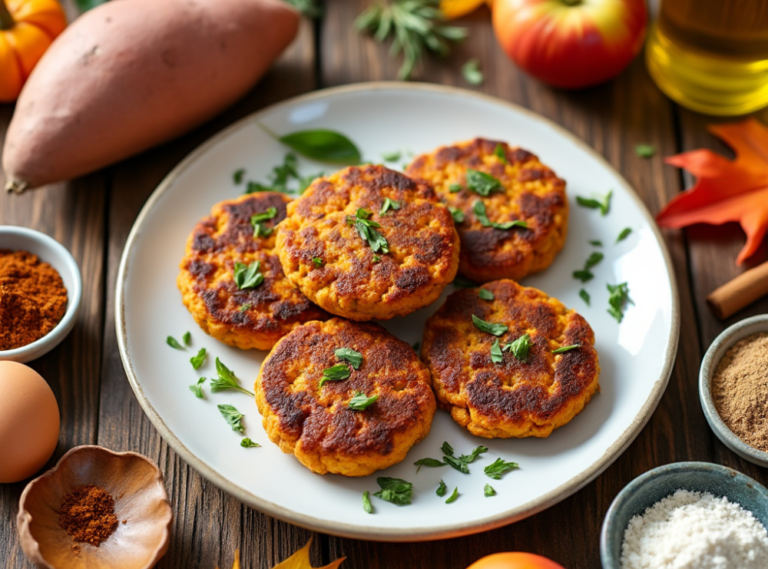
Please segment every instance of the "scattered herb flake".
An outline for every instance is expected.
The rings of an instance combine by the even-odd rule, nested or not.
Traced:
[[[600,252],[592,252],[590,256],[585,263],[585,270],[589,270],[601,262],[604,258],[604,254]]]
[[[173,348],[179,350],[185,350],[186,348],[181,345],[176,339],[171,336],[168,336],[166,340],[167,345],[168,345]]]
[[[461,472],[465,474],[469,474],[470,472],[467,463],[455,457],[446,455],[444,458],[444,462],[448,465]]]
[[[603,216],[607,215],[610,209],[610,205],[613,192],[612,190],[605,195],[598,198],[585,198],[581,196],[576,197],[577,202],[580,206],[591,209],[599,209]]]
[[[188,331],[184,333],[183,338],[182,337],[185,346],[190,346],[192,338],[191,337],[191,333]]]
[[[503,353],[500,346],[499,340],[497,337],[491,347],[490,352],[491,361],[496,364],[499,364],[503,362]]]
[[[484,496],[487,497],[491,497],[496,495],[497,494],[494,488],[489,484],[485,484],[484,489]]]
[[[362,354],[350,348],[344,347],[335,350],[335,355],[337,359],[348,362],[355,370],[358,370],[362,364],[363,358]]]
[[[318,257],[313,257],[312,260],[313,265],[318,268],[323,267],[324,263],[322,259]]]
[[[387,162],[396,162],[400,160],[402,155],[402,151],[394,151],[392,152],[388,152],[382,153],[382,159]]]
[[[373,255],[372,260],[373,263],[375,264],[380,262],[381,260],[380,256],[378,255]]]
[[[632,232],[632,228],[628,227],[626,227],[621,231],[616,240],[616,244],[626,239]]]
[[[370,514],[374,513],[373,512],[373,507],[370,499],[370,495],[369,491],[365,491],[363,494],[363,507],[364,511]]]
[[[456,183],[452,183],[449,187],[449,192],[452,193],[457,193],[461,191],[462,190],[462,186],[460,184]]]
[[[246,303],[242,305],[238,308],[239,313],[240,312],[244,312],[248,310],[252,307],[252,303]]]
[[[264,275],[259,271],[260,265],[260,261],[256,261],[247,266],[244,263],[236,262],[234,266],[234,281],[238,288],[241,290],[249,288],[254,288],[262,284],[264,280]]]
[[[221,414],[226,420],[231,427],[233,431],[241,433],[246,432],[242,421],[244,415],[237,410],[234,406],[226,404],[218,404],[218,408]]]
[[[526,229],[529,227],[526,221],[522,220],[515,220],[499,223],[490,221],[487,215],[486,208],[484,204],[481,200],[477,200],[473,206],[473,212],[480,223],[485,227],[490,227],[503,230],[508,230],[514,227],[518,227]]]
[[[351,372],[348,366],[344,364],[337,364],[337,365],[324,369],[322,377],[318,385],[321,389],[327,381],[340,381],[350,378]]]
[[[454,450],[450,444],[449,444],[446,440],[441,447],[441,450],[445,456],[454,456]]]
[[[609,299],[609,306],[608,313],[620,323],[622,322],[624,315],[624,309],[627,303],[632,303],[629,294],[628,284],[626,282],[615,285],[608,284],[607,288],[610,294]]]
[[[462,455],[458,458],[467,464],[474,462],[479,455],[488,452],[489,449],[483,445],[477,447],[468,455]]]
[[[272,234],[273,228],[265,226],[265,222],[274,218],[277,214],[277,209],[274,207],[269,207],[266,211],[252,215],[251,220],[251,224],[254,230],[253,236],[256,238],[261,237],[266,237]]]
[[[370,219],[372,213],[362,208],[358,208],[355,216],[347,216],[347,223],[354,226],[361,238],[368,243],[375,254],[381,252],[385,254],[389,253],[389,245],[387,241],[376,229],[381,227],[379,223]]]
[[[655,146],[648,144],[637,144],[635,147],[635,151],[638,156],[644,158],[650,158],[654,156],[656,152]]]
[[[497,144],[494,151],[494,155],[500,159],[504,164],[508,164],[508,159],[507,161],[506,153],[504,147],[501,143],[497,143]]]
[[[582,283],[586,283],[594,278],[594,274],[590,271],[585,269],[586,270],[577,270],[572,273],[574,279],[580,280]]]
[[[502,191],[502,184],[498,179],[486,173],[471,168],[467,170],[466,177],[467,188],[481,196],[485,197],[489,196],[493,191]]]
[[[489,465],[484,468],[484,473],[491,478],[499,481],[506,472],[519,468],[518,464],[514,462],[507,462],[500,458],[498,458],[495,462]]]
[[[197,398],[202,399],[204,398],[204,394],[202,389],[202,385],[207,379],[203,377],[198,380],[197,384],[190,385],[189,388],[195,395]]]
[[[481,287],[478,291],[478,295],[481,299],[489,301],[493,301],[495,297],[494,298],[494,294],[490,291],[486,289],[482,288]]]
[[[395,200],[393,200],[388,197],[384,199],[384,201],[380,209],[379,214],[380,216],[384,216],[390,209],[395,211],[401,209],[401,203]]]
[[[589,294],[586,290],[582,288],[579,292],[579,296],[583,299],[587,306],[590,306],[590,301],[591,299]]]
[[[480,68],[480,63],[478,59],[474,58],[467,61],[461,68],[462,74],[467,83],[474,86],[479,86],[483,84],[485,79],[483,73]]]
[[[465,216],[464,212],[460,209],[448,206],[448,208],[453,218],[454,222],[458,224],[464,222]]]
[[[459,496],[458,488],[456,487],[453,492],[451,496],[447,499],[445,503],[448,504],[455,502]]]
[[[241,440],[240,445],[241,447],[246,448],[253,448],[260,447],[262,446],[258,443],[251,440],[253,439],[246,437]]]
[[[206,358],[206,348],[201,348],[197,355],[193,356],[190,360],[190,362],[194,370],[198,370],[203,364]]]
[[[436,459],[430,458],[423,458],[418,460],[413,464],[417,466],[417,473],[419,472],[422,466],[433,467],[440,467],[445,466],[446,463]]]
[[[573,345],[563,346],[552,351],[553,354],[559,354],[563,353],[568,352],[581,347],[581,344],[571,344]]]
[[[479,318],[473,314],[472,317],[473,322],[476,327],[483,332],[491,334],[495,336],[500,336],[508,331],[508,326],[498,323],[490,323],[483,320]]]
[[[215,363],[218,377],[216,379],[212,378],[210,384],[212,392],[216,392],[228,390],[233,390],[238,391],[253,397],[255,394],[247,390],[240,385],[238,379],[233,372],[222,363],[217,356]]]
[[[526,363],[532,343],[529,334],[525,333],[514,341],[505,345],[504,349],[512,353],[515,358],[520,361]]]
[[[440,497],[444,497],[447,492],[447,486],[442,479],[441,479],[438,487],[436,491],[436,495]]]
[[[603,246],[603,242],[600,240],[590,240],[589,243],[594,246],[597,247],[601,247]]]
[[[364,411],[378,400],[379,396],[377,395],[373,395],[369,397],[365,395],[365,393],[356,391],[354,395],[350,400],[348,404],[348,408],[352,410],[359,411]]]
[[[245,173],[245,170],[241,168],[241,169],[236,170],[233,174],[233,181],[235,185],[240,185],[243,181]]]
[[[402,479],[386,477],[378,477],[377,482],[382,489],[373,495],[399,506],[411,504],[413,488],[413,484]]]

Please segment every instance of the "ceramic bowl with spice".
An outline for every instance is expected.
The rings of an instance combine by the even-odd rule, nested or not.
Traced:
[[[39,567],[46,569],[150,569],[164,555],[168,547],[172,513],[161,473],[157,466],[145,457],[131,452],[117,453],[99,446],[79,446],[66,453],[54,468],[28,484],[21,496],[17,521],[21,546],[27,557]]]
[[[24,363],[40,357],[58,345],[73,328],[81,302],[82,282],[78,265],[68,250],[54,239],[40,232],[26,228],[13,226],[0,226],[0,360],[9,360]]]
[[[602,527],[600,549],[603,569],[653,569],[673,566],[682,569],[695,569],[705,567],[737,567],[741,569],[764,569],[768,564],[768,489],[745,475],[724,466],[701,462],[681,462],[658,467],[636,478],[621,490],[609,508]]]
[[[768,314],[745,319],[728,328],[717,337],[706,353],[701,365],[699,379],[699,394],[705,416],[710,426],[720,440],[735,453],[749,461],[768,468]]]

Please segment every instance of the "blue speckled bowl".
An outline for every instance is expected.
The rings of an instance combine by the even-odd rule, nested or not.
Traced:
[[[739,504],[750,512],[768,528],[768,490],[758,482],[732,469],[716,464],[701,462],[681,462],[658,467],[638,477],[624,487],[614,500],[607,513],[602,527],[600,549],[603,569],[620,569],[621,547],[625,530],[631,518],[640,514],[660,500],[672,494],[679,489],[702,492],[707,492],[720,497],[725,496],[730,501]]]

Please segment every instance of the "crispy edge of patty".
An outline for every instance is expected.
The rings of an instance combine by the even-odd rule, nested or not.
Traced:
[[[411,447],[429,434],[436,407],[429,371],[409,345],[393,336],[377,324],[352,322],[334,318],[325,322],[310,322],[298,327],[279,341],[263,363],[254,387],[256,402],[269,438],[285,453],[293,453],[299,461],[312,471],[322,474],[330,472],[350,476],[364,476],[402,461]],[[362,365],[345,380],[327,382],[322,388],[318,387],[324,369],[343,363],[335,355],[335,350],[343,347],[354,349],[363,355]],[[377,394],[380,398],[364,411],[353,411],[347,407],[348,401],[358,391],[370,396]]]
[[[406,169],[409,175],[427,180],[434,188],[443,203],[464,213],[464,222],[456,224],[461,240],[460,272],[468,278],[481,282],[507,278],[518,280],[529,274],[540,272],[549,266],[563,246],[567,235],[569,208],[565,192],[565,182],[533,154],[522,148],[510,146],[504,142],[477,138],[472,140],[441,147],[432,152],[418,156]],[[467,189],[466,172],[470,168],[492,175],[501,182],[504,191],[491,193],[488,197],[483,197]],[[499,223],[518,220],[526,221],[530,229],[514,228],[506,230],[483,226],[473,211],[474,203],[479,200],[484,203],[490,221]],[[459,184],[462,189],[458,192],[450,192],[452,184]]]
[[[285,208],[290,199],[280,193],[267,192],[247,195],[214,204],[210,215],[198,222],[188,238],[185,255],[181,262],[177,283],[185,305],[201,328],[211,336],[225,343],[244,349],[270,349],[277,340],[296,326],[306,321],[324,319],[329,315],[305,298],[285,277],[274,249],[275,245],[274,227],[285,217]],[[239,290],[234,282],[233,272],[235,261],[247,264],[260,260],[264,282],[256,288]],[[250,219],[253,214],[265,211],[270,207],[275,207],[278,214],[271,220],[264,222],[266,227],[273,230],[267,237],[254,237]]]
[[[408,314],[436,300],[446,285],[454,279],[459,263],[459,240],[450,212],[438,202],[433,189],[427,184],[381,166],[349,167],[328,177],[316,179],[301,197],[288,206],[288,218],[279,226],[277,240],[280,259],[287,276],[310,299],[329,312],[354,320],[387,319]],[[356,214],[359,207],[372,212],[371,219],[382,226],[376,229],[388,240],[391,254],[375,253],[347,218]],[[385,198],[396,201],[401,207],[379,215]],[[316,265],[312,259],[321,259],[322,265]]]
[[[523,287],[510,280],[500,280],[483,286],[495,295],[492,302],[478,297],[478,289],[463,289],[450,295],[443,306],[427,321],[423,340],[422,357],[430,369],[436,394],[441,406],[449,410],[454,420],[475,435],[488,438],[502,438],[531,436],[546,437],[555,429],[569,422],[586,404],[599,389],[599,360],[594,345],[594,333],[584,318],[555,299],[536,289]],[[497,337],[479,330],[472,322],[472,314],[488,322],[503,323],[510,329],[498,339],[501,347],[526,333],[530,334],[532,343],[527,363],[520,362],[508,351],[503,351],[503,364],[493,364],[489,351]],[[581,343],[581,348],[554,355],[552,349]]]

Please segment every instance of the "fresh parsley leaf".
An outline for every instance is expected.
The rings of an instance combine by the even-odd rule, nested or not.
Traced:
[[[456,183],[452,183],[449,187],[449,192],[452,193],[457,193],[461,191],[462,190],[462,186],[460,184]]]
[[[373,255],[372,260],[373,263],[375,264],[380,262],[381,260],[380,256],[378,255]]]
[[[446,442],[445,441],[441,447],[442,452],[445,456],[449,456],[453,457],[454,455],[454,450],[450,444]]]
[[[462,74],[466,82],[474,86],[479,86],[483,84],[485,79],[483,73],[480,68],[480,63],[478,59],[474,58],[467,61],[461,68]]]
[[[216,392],[228,390],[235,390],[254,397],[255,395],[251,392],[240,386],[239,381],[233,372],[222,363],[217,356],[215,363],[218,377],[217,379],[212,378],[210,384],[212,392]]]
[[[493,301],[495,297],[494,298],[494,294],[490,291],[486,289],[482,288],[481,287],[478,291],[478,295],[481,299],[489,301]]]
[[[503,353],[500,346],[499,339],[497,338],[492,345],[490,352],[491,361],[496,364],[499,364],[503,362]]]
[[[372,514],[373,512],[373,507],[370,499],[370,495],[369,491],[365,491],[363,494],[363,508],[367,513]]]
[[[319,268],[325,265],[322,259],[318,257],[313,257],[312,260],[313,265],[318,268]]]
[[[248,310],[252,307],[252,303],[244,303],[246,304],[242,304],[238,309],[238,311],[242,313]]]
[[[481,200],[477,200],[473,206],[473,212],[480,223],[485,227],[491,227],[503,230],[508,230],[514,227],[518,227],[526,229],[529,227],[526,221],[522,220],[516,220],[504,222],[503,223],[491,222],[487,216],[486,208],[484,204]]]
[[[241,440],[240,445],[241,447],[246,448],[252,448],[261,447],[261,445],[260,444],[253,441],[250,438],[246,437]]]
[[[418,353],[420,349],[421,345],[421,343],[419,342],[415,342],[412,346],[413,350]]]
[[[171,336],[167,336],[166,343],[171,347],[178,350],[185,350],[186,348],[181,345],[176,339]]]
[[[260,265],[260,261],[256,261],[247,266],[244,263],[236,262],[234,266],[234,280],[237,287],[241,290],[249,288],[254,288],[262,284],[264,280],[264,275],[259,271]]]
[[[377,482],[382,489],[373,495],[384,500],[400,506],[411,504],[413,488],[413,484],[401,479],[386,477],[378,477]]]
[[[589,293],[584,289],[580,289],[579,294],[580,297],[584,300],[588,307],[590,304],[591,299]]]
[[[596,247],[601,247],[603,246],[603,242],[599,240],[593,240],[589,241],[590,244]]]
[[[233,181],[235,185],[240,185],[243,181],[244,176],[245,174],[245,170],[241,168],[241,169],[236,170],[233,174]]]
[[[455,502],[459,496],[458,488],[456,487],[454,491],[450,497],[446,500],[446,504],[449,504]]]
[[[206,348],[201,348],[197,355],[193,356],[190,360],[190,362],[194,370],[199,369],[203,364],[206,358]]]
[[[487,497],[491,497],[496,495],[497,494],[495,490],[489,485],[491,484],[486,484],[484,487],[484,496]]]
[[[402,155],[402,151],[394,151],[392,152],[386,152],[381,155],[383,160],[387,162],[395,162],[399,161]]]
[[[609,299],[609,306],[608,313],[620,323],[623,319],[624,315],[624,308],[627,303],[632,303],[629,294],[628,284],[626,282],[615,285],[608,284],[607,288],[610,294]]]
[[[463,461],[458,458],[451,456],[444,456],[444,462],[448,465],[461,472],[465,474],[469,474],[470,472],[467,463]]]
[[[335,354],[336,358],[343,361],[347,361],[355,370],[358,370],[362,364],[363,358],[362,354],[350,348],[344,347],[335,350]]]
[[[585,269],[587,270],[592,268],[598,264],[602,261],[604,257],[603,253],[599,252],[592,252],[590,256],[585,263]]]
[[[553,354],[559,354],[567,352],[581,347],[581,344],[572,344],[574,345],[562,346],[552,351]]]
[[[444,497],[447,492],[447,486],[442,479],[441,479],[438,487],[436,491],[436,495],[440,497]]]
[[[423,458],[418,460],[413,464],[417,466],[417,473],[419,472],[422,466],[433,467],[440,467],[445,466],[446,463],[436,459],[430,458]]]
[[[573,278],[581,281],[582,283],[586,283],[594,278],[594,274],[590,271],[585,269],[586,270],[577,270],[572,273]]]
[[[318,385],[321,389],[327,381],[340,381],[350,378],[351,372],[348,366],[344,364],[337,364],[337,365],[324,369],[322,377]]]
[[[489,196],[493,191],[502,191],[502,183],[496,178],[487,173],[472,169],[468,169],[466,175],[467,188],[481,196],[485,197]]]
[[[266,226],[264,222],[273,219],[277,214],[277,209],[274,207],[270,207],[266,211],[252,215],[251,220],[251,224],[254,229],[253,237],[266,237],[272,234],[273,228]]]
[[[632,228],[628,227],[626,227],[621,231],[616,240],[616,244],[626,239],[632,232]]]
[[[336,131],[325,129],[298,131],[277,137],[279,141],[301,155],[311,159],[326,163],[347,165],[358,164],[362,161],[361,153],[355,144],[346,136]]]
[[[516,340],[505,345],[504,349],[512,353],[515,358],[520,361],[526,363],[528,358],[530,348],[532,344],[529,334],[525,333]]]
[[[460,209],[448,206],[448,208],[453,218],[454,222],[458,224],[464,222],[465,216],[464,212]]]
[[[654,156],[656,152],[655,146],[648,144],[637,144],[635,147],[635,151],[638,156],[644,158],[650,158]]]
[[[497,143],[497,144],[494,151],[494,155],[500,159],[504,164],[508,164],[508,159],[507,161],[506,153],[504,147],[501,143]]]
[[[204,398],[204,394],[202,389],[202,385],[207,379],[203,377],[198,380],[197,384],[190,385],[189,388],[195,395],[197,398],[202,399]]]
[[[234,432],[245,433],[245,428],[242,422],[244,415],[237,410],[234,406],[226,404],[218,404],[218,408],[221,414],[226,420]]]
[[[467,464],[471,463],[481,454],[488,452],[488,448],[484,446],[478,446],[468,455],[463,455],[458,458]]]
[[[379,214],[380,216],[384,216],[388,210],[400,210],[401,206],[400,202],[391,199],[387,197],[384,201],[380,209]]]
[[[490,323],[483,320],[479,318],[473,314],[472,317],[473,322],[476,327],[483,332],[491,334],[495,336],[501,336],[508,331],[508,326],[498,323]]]
[[[354,226],[361,238],[369,244],[374,253],[389,253],[389,245],[387,240],[376,230],[381,227],[379,223],[369,219],[372,213],[362,208],[358,208],[355,216],[347,216],[347,223]]]
[[[258,182],[248,181],[246,189],[245,194],[250,194],[254,193],[263,192],[282,191],[281,189],[265,185]],[[283,191],[287,192],[287,189]]]
[[[499,481],[506,472],[519,468],[518,464],[514,462],[507,462],[500,458],[498,458],[495,462],[489,465],[484,468],[484,473],[491,478]]]
[[[375,395],[369,397],[365,395],[365,393],[356,391],[354,395],[350,400],[348,404],[349,409],[357,411],[364,411],[378,400],[379,396]]]
[[[580,206],[591,209],[599,209],[603,216],[607,215],[610,209],[610,205],[613,192],[612,190],[604,196],[597,198],[585,198],[581,196],[576,197],[577,202]]]
[[[454,280],[451,284],[456,288],[476,288],[480,286],[479,284],[462,276],[457,275]]]
[[[185,346],[190,346],[192,338],[191,337],[191,333],[188,331],[184,333],[183,338],[182,337]]]

